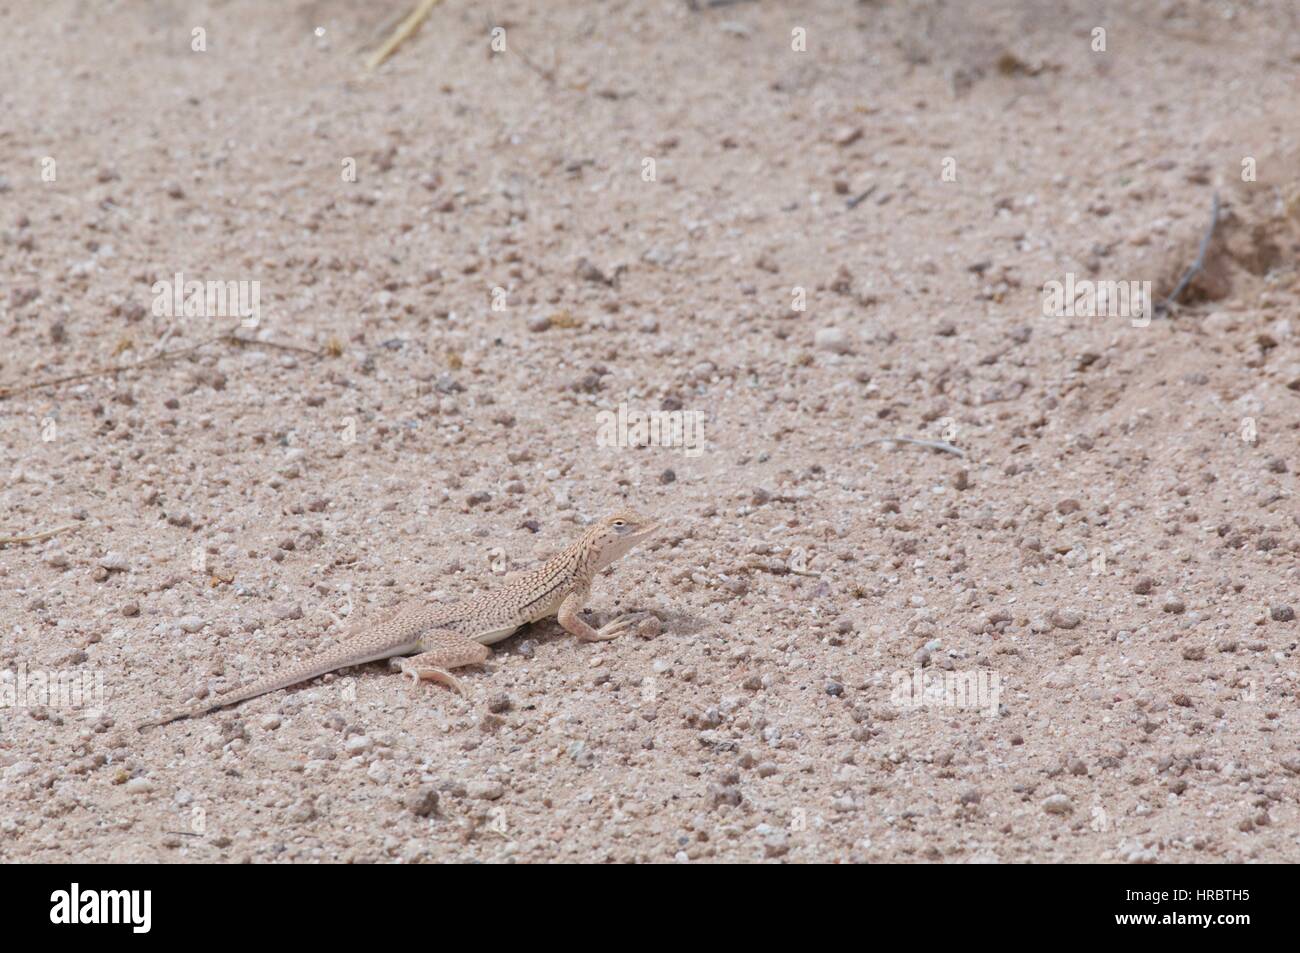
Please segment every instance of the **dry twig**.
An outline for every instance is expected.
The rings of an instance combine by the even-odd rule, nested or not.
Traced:
[[[721,8],[751,1],[749,0],[703,0],[703,4],[698,0],[687,0],[687,7],[694,12],[698,12],[702,9],[710,9]]]
[[[19,394],[80,380],[137,369],[184,357],[212,344],[223,342],[246,346],[260,346],[312,355],[321,357],[321,352],[299,345],[270,341],[261,341],[240,337],[233,328],[222,333],[184,348],[163,352],[134,363],[105,366],[86,371],[12,387],[0,387],[0,400]]]
[[[1202,237],[1196,258],[1181,278],[1175,288],[1165,300],[1158,306],[1157,311],[1167,311],[1194,278],[1202,269],[1209,246],[1218,221],[1220,206],[1217,190],[1213,196],[1210,221]]]
[[[73,523],[53,529],[22,536],[0,537],[0,546],[44,540],[76,528],[78,524]]]
[[[848,199],[846,203],[846,208],[850,210],[854,208],[859,204],[872,195],[877,190],[878,184],[873,184],[861,193]]]
[[[421,0],[397,27],[384,43],[366,61],[366,69],[373,70],[379,66],[404,42],[413,35],[432,10],[442,0]]]
[[[945,441],[935,441],[904,437],[883,437],[869,440],[868,443],[903,443],[915,445],[953,454],[965,458],[965,451]]]

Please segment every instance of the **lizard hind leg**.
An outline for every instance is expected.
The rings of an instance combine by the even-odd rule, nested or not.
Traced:
[[[391,665],[410,677],[417,688],[421,681],[430,681],[443,684],[462,695],[467,694],[460,682],[450,673],[449,669],[483,663],[491,655],[491,650],[485,645],[451,630],[435,630],[421,636],[419,646],[423,651],[413,656],[394,658]]]

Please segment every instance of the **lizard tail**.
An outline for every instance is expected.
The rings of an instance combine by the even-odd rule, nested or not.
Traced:
[[[137,726],[139,731],[185,719],[193,718],[316,678],[339,669],[411,653],[417,649],[419,642],[409,639],[391,639],[386,641],[366,640],[341,642],[308,660],[272,673],[246,686],[208,701],[174,710],[158,719],[143,722]]]

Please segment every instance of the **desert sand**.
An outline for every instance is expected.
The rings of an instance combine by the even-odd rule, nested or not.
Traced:
[[[445,2],[375,71],[363,62],[409,8],[397,2],[19,3],[0,8],[0,536],[60,533],[0,547],[0,817],[2,862],[1236,862],[1300,860],[1300,714],[1297,710],[1300,418],[1300,31],[1292,2],[736,2]],[[165,707],[234,688],[403,603],[464,597],[543,560],[605,513],[627,506],[665,521],[661,536],[602,575],[591,598],[592,623],[649,610],[661,625],[602,645],[579,644],[550,620],[500,643],[487,665],[460,671],[468,696],[402,679],[379,662],[144,734],[134,725]],[[1144,282],[1160,312],[1045,314],[1053,283]],[[599,429],[619,409],[695,422],[694,438],[612,447]],[[257,290],[257,307],[187,315],[172,293],[176,278]],[[88,698],[42,700],[32,678],[87,680]]]

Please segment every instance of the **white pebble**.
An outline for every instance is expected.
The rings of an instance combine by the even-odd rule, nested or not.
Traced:
[[[1056,814],[1067,814],[1073,812],[1073,806],[1069,798],[1062,794],[1057,794],[1047,797],[1042,803],[1042,807],[1047,813]]]
[[[472,799],[495,800],[503,796],[504,790],[500,783],[485,781],[473,781],[468,784],[466,788],[467,795]]]
[[[129,568],[129,564],[125,556],[115,551],[108,551],[99,561],[99,565],[103,568],[110,571],[121,571],[126,572]]]
[[[817,348],[839,354],[849,352],[850,343],[846,334],[843,330],[833,327],[819,329],[815,334],[814,343]]]

